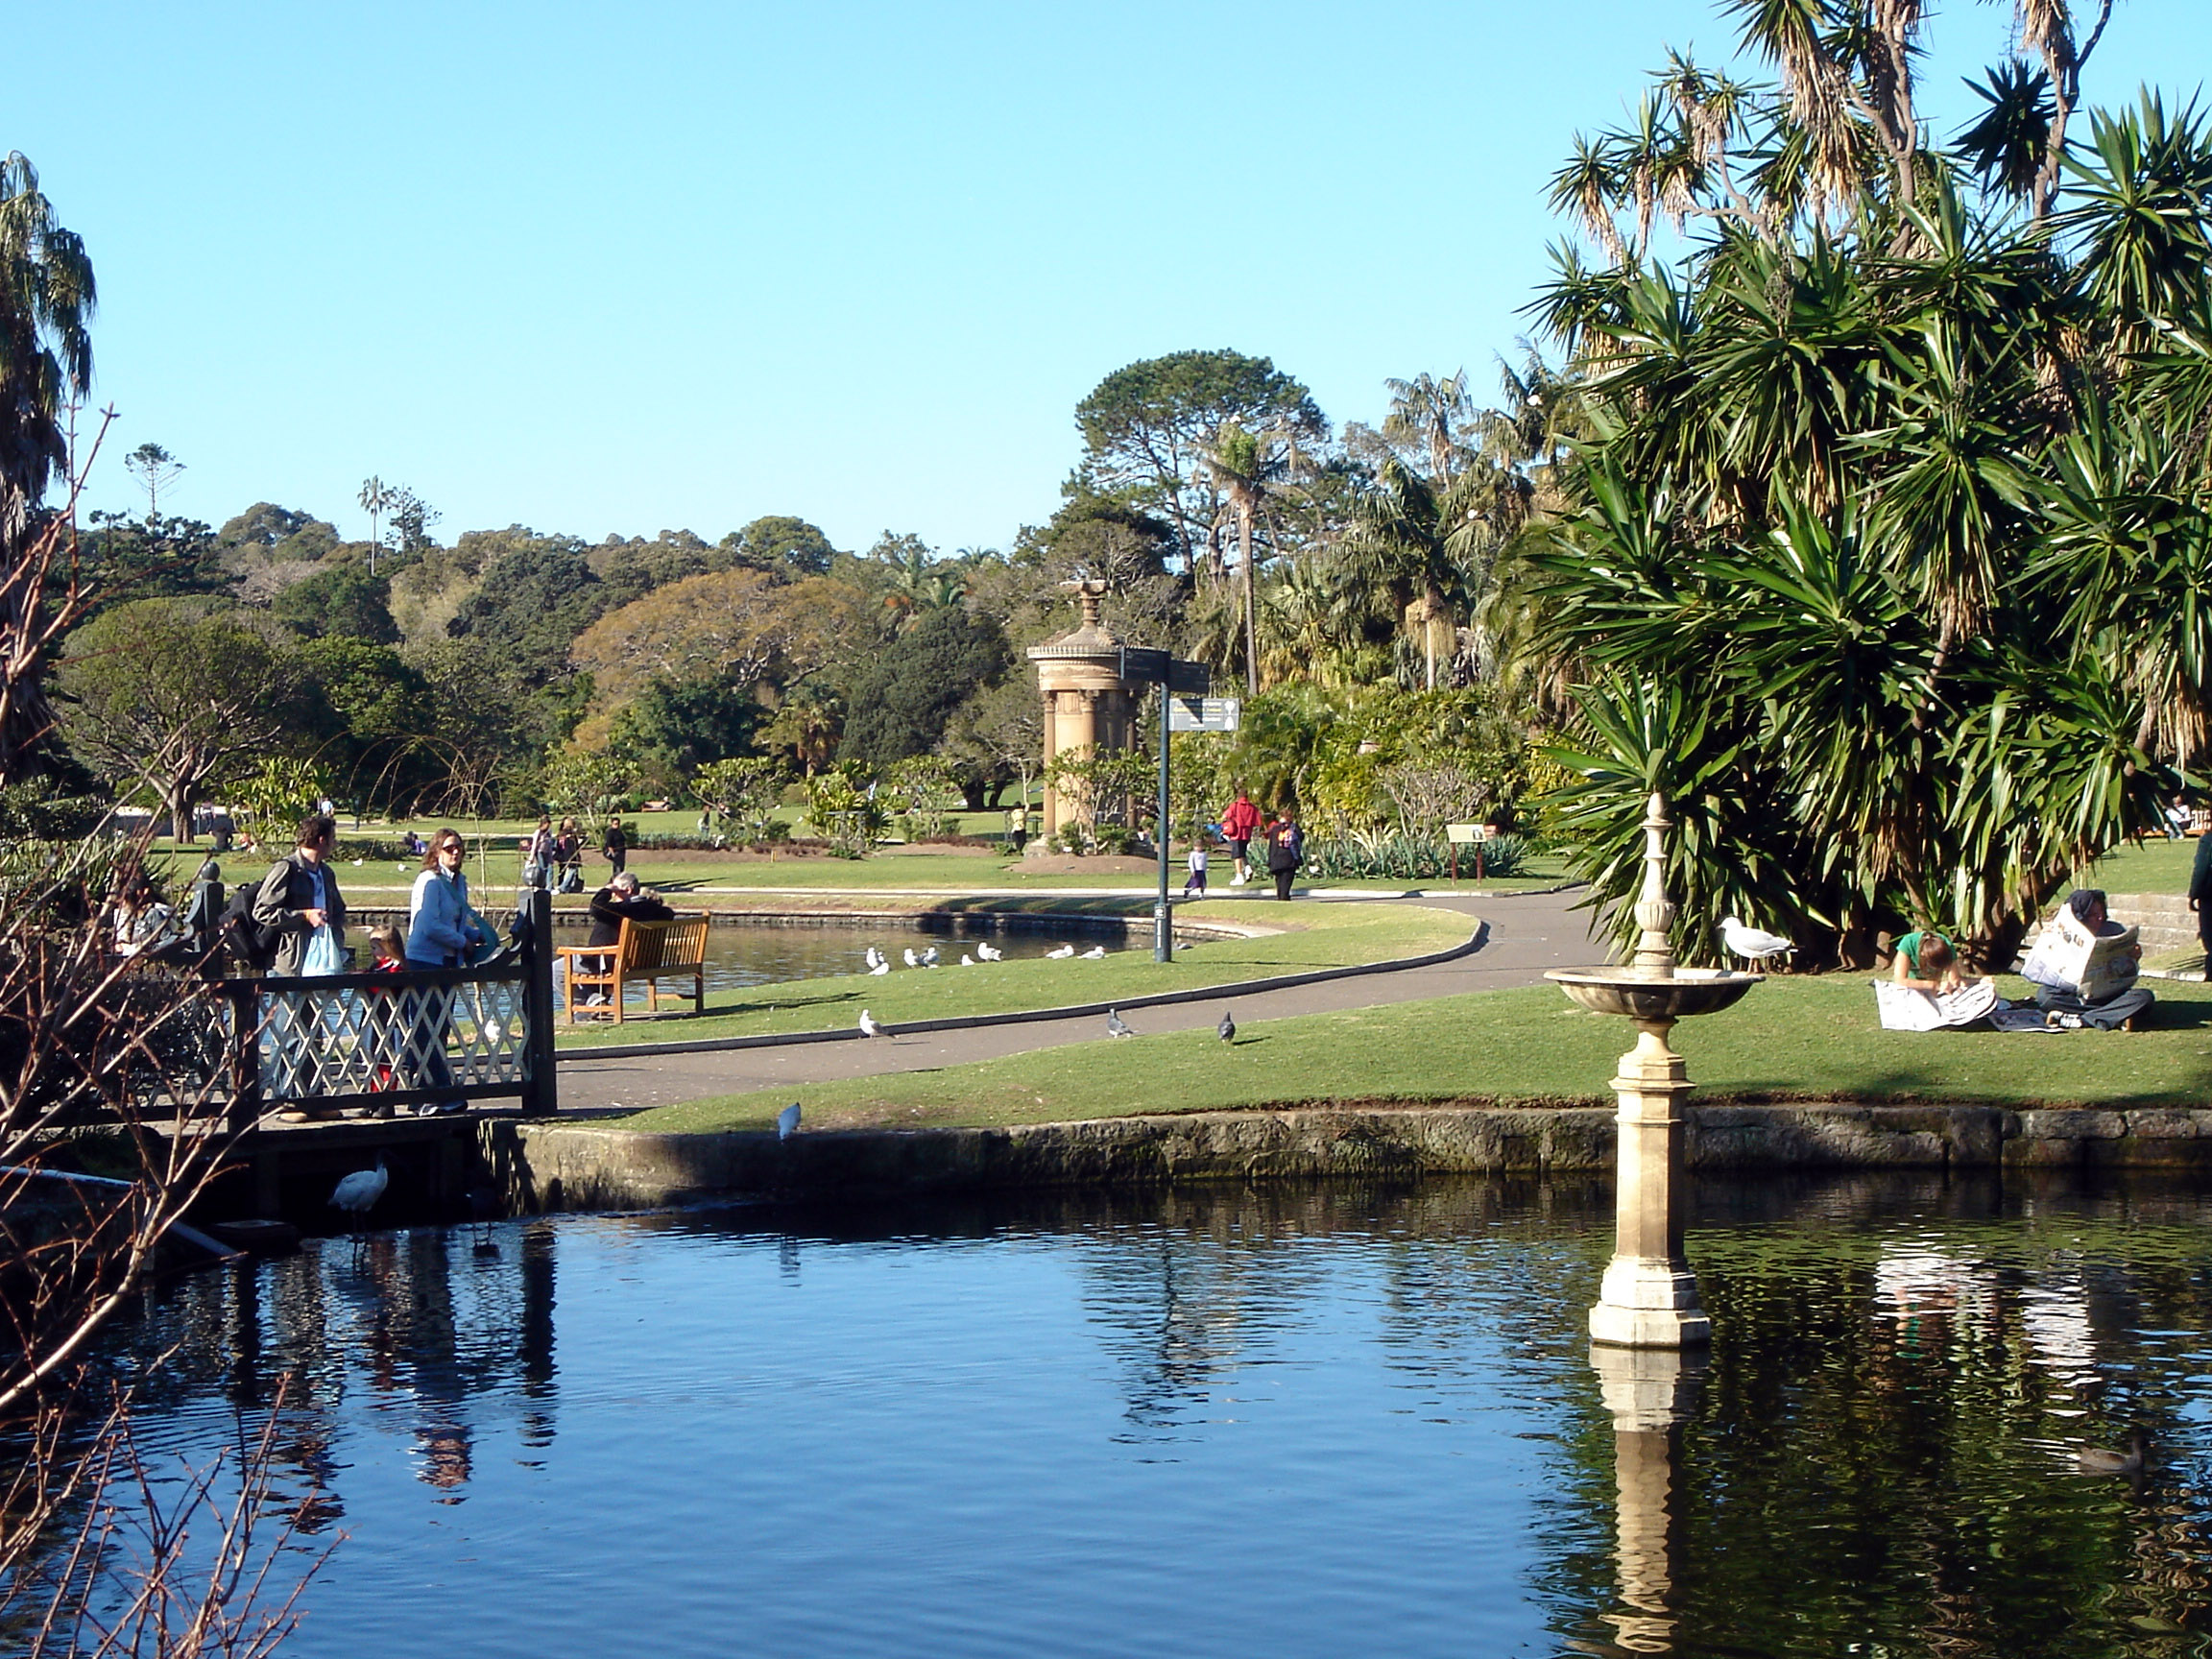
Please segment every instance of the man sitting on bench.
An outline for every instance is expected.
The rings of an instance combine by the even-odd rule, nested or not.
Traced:
[[[613,946],[618,942],[624,919],[643,923],[674,920],[675,914],[652,890],[642,887],[637,875],[625,871],[616,876],[589,902],[593,926],[587,942],[589,946]],[[611,955],[594,958],[576,958],[587,972],[606,974],[613,967]],[[594,992],[580,999],[589,1005],[607,1000],[604,993]]]

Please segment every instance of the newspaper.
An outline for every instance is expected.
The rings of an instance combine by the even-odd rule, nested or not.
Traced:
[[[2019,972],[2035,984],[2075,991],[2085,1003],[2104,1002],[2130,988],[2138,975],[2138,929],[2132,925],[2097,934],[2063,905],[2047,923]]]
[[[1968,1025],[1988,1016],[1999,1004],[1994,982],[1983,979],[1947,992],[1932,993],[1883,979],[1873,980],[1881,1024],[1884,1029],[1920,1031]]]

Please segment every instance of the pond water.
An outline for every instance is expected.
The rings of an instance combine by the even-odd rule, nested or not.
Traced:
[[[1708,1367],[1618,1420],[1580,1330],[1611,1240],[1602,1190],[1474,1182],[918,1204],[840,1213],[737,1210],[516,1221],[487,1231],[414,1229],[169,1285],[119,1338],[117,1358],[177,1348],[143,1427],[154,1448],[204,1459],[290,1371],[301,1394],[281,1437],[287,1496],[323,1488],[300,1557],[336,1542],[286,1654],[1220,1655],[2072,1655],[2202,1653],[2212,1636],[2212,1201],[2162,1188],[2027,1190],[1892,1180],[1700,1187],[1690,1242],[1717,1332]],[[2151,1471],[2132,1479],[2080,1475],[2079,1444],[2124,1445],[2130,1424],[2153,1430]]]
[[[884,924],[816,926],[767,926],[717,919],[709,929],[705,963],[708,992],[866,972],[865,951],[872,944],[892,960],[894,973],[905,972],[903,950],[910,949],[919,956],[933,946],[939,952],[940,969],[957,969],[963,952],[973,954],[977,940],[985,938],[1009,960],[1040,957],[1069,942],[1081,951],[1100,946],[1111,954],[1129,948],[1119,929],[1098,932],[1066,925],[978,934],[927,930],[908,921]],[[557,926],[555,939],[560,946],[586,944],[589,929],[580,926]]]

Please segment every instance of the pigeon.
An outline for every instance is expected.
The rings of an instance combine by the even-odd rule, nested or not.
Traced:
[[[1109,1036],[1116,1039],[1134,1036],[1133,1028],[1120,1019],[1117,1010],[1110,1009],[1107,1022],[1107,1028]]]
[[[1217,1035],[1224,1044],[1233,1043],[1238,1030],[1231,1012],[1226,1009],[1216,1028]]]
[[[1768,957],[1793,952],[1794,946],[1789,938],[1748,926],[1734,916],[1724,919],[1721,927],[1722,941],[1727,951],[1755,963]]]
[[[888,974],[892,971],[890,962],[886,959],[880,959],[869,971],[869,976],[880,976]]]
[[[974,958],[970,954],[963,951],[959,966],[967,967],[975,965]]]
[[[874,1019],[868,1010],[864,1009],[859,1013],[858,1028],[864,1038],[890,1037],[894,1035],[891,1027],[880,1023]]]
[[[931,968],[939,965],[940,955],[938,948],[931,946],[923,952],[920,958],[920,962],[923,967]]]
[[[919,968],[922,964],[913,948],[909,947],[904,949],[902,953],[904,964],[910,969]]]
[[[800,1128],[802,1114],[801,1104],[795,1101],[781,1111],[776,1118],[779,1140],[786,1140]]]
[[[1097,945],[1080,954],[1083,960],[1097,960],[1104,959],[1107,954],[1105,948],[1101,945]]]
[[[1047,959],[1065,959],[1075,955],[1075,950],[1072,944],[1067,944],[1044,953]]]
[[[1003,952],[993,946],[987,941],[982,941],[977,944],[975,955],[983,962],[992,962],[1003,960]]]

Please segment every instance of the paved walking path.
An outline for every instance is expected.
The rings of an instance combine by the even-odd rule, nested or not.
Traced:
[[[635,1110],[729,1094],[941,1068],[1105,1037],[1102,1017],[1080,1018],[928,1033],[884,1041],[823,1043],[626,1059],[563,1059],[559,1067],[560,1101],[564,1111]],[[1241,1023],[1305,1014],[1355,1011],[1364,1007],[1538,983],[1545,969],[1604,961],[1606,949],[1590,938],[1588,913],[1571,910],[1578,891],[1504,897],[1431,897],[1414,902],[1468,914],[1470,932],[1480,919],[1490,924],[1482,949],[1446,963],[1398,973],[1366,974],[1250,996],[1130,1010],[1127,1021],[1141,1033],[1214,1026],[1226,1004]]]

